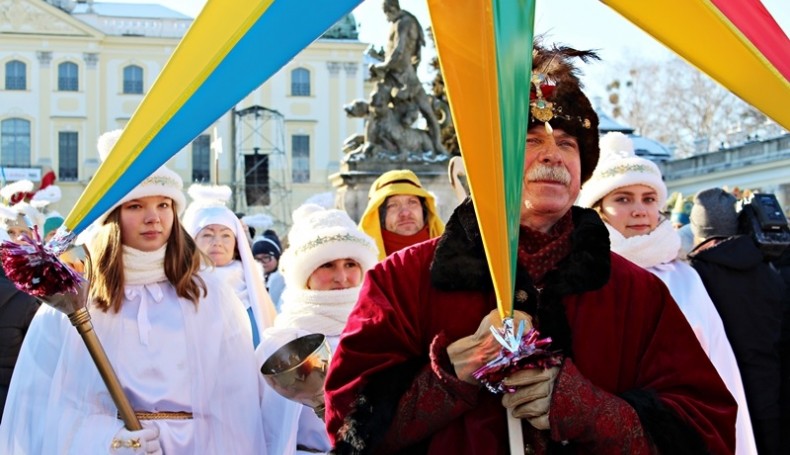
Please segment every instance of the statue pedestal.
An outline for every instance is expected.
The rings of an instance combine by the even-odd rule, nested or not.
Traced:
[[[367,206],[369,190],[373,182],[383,173],[391,170],[402,169],[409,169],[417,175],[425,189],[434,194],[437,204],[437,209],[440,217],[446,223],[451,213],[459,203],[450,184],[448,176],[448,161],[432,163],[426,162],[407,162],[372,160],[362,160],[355,162],[348,162],[340,164],[340,172],[333,174],[329,177],[330,181],[336,189],[336,207],[345,210],[354,221],[359,221]]]

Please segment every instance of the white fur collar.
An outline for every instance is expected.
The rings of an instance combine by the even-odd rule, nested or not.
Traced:
[[[361,287],[339,290],[319,291],[311,290],[293,289],[286,286],[281,298],[282,303],[281,312],[275,319],[275,327],[291,327],[306,330],[312,333],[321,333],[328,336],[338,336],[344,328],[350,313],[356,303]]]

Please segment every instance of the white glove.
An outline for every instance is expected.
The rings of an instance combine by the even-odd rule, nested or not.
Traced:
[[[159,437],[159,428],[154,424],[144,425],[143,430],[134,431],[130,431],[125,428],[121,428],[116,434],[111,443],[110,448],[110,453],[119,455],[146,454],[163,455]]]
[[[502,404],[509,409],[514,417],[522,419],[526,418],[532,426],[539,430],[546,430],[550,429],[548,414],[550,406],[551,396],[556,378],[560,368],[556,366],[544,369],[540,368],[528,368],[517,372],[504,380],[504,384],[508,386],[515,386],[516,390],[511,393],[506,392],[502,399]]]

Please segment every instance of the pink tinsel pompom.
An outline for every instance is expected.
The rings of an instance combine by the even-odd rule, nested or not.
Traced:
[[[473,376],[489,389],[493,393],[506,392],[512,392],[516,389],[507,387],[503,382],[507,377],[520,370],[531,368],[547,368],[561,364],[561,357],[548,349],[552,338],[539,339],[539,332],[531,327],[517,342],[517,347],[514,351],[504,345],[496,358],[474,372]]]
[[[24,244],[18,244],[5,240],[0,247],[0,260],[8,278],[15,283],[16,287],[26,293],[38,297],[44,297],[62,293],[76,293],[82,281],[82,277],[67,266],[51,251],[44,246],[36,227],[33,231],[33,237],[23,235]]]

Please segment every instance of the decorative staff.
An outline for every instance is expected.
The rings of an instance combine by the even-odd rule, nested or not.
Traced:
[[[497,305],[502,322],[502,329],[491,327],[492,333],[503,346],[499,357],[473,374],[495,394],[507,389],[502,382],[508,373],[522,368],[553,364],[556,360],[545,348],[550,340],[539,340],[535,329],[525,330],[524,321],[514,327],[513,297],[522,185],[522,174],[530,91],[529,82],[531,71],[535,0],[507,1],[501,0],[452,2],[445,0],[429,0],[428,4],[442,73],[444,78],[466,171],[496,296]],[[511,454],[523,453],[524,442],[520,421],[507,412]],[[480,40],[469,40],[468,36],[477,36]]]
[[[38,298],[49,305],[68,316],[70,322],[78,331],[106,386],[126,428],[132,432],[142,428],[109,360],[93,328],[87,305],[89,285],[82,277],[60,261],[49,247],[44,247],[36,226],[33,231],[33,237],[24,236],[25,244],[18,244],[8,241],[3,242],[0,252],[0,258],[8,277],[23,291]],[[54,250],[65,250],[67,246],[59,245]]]

